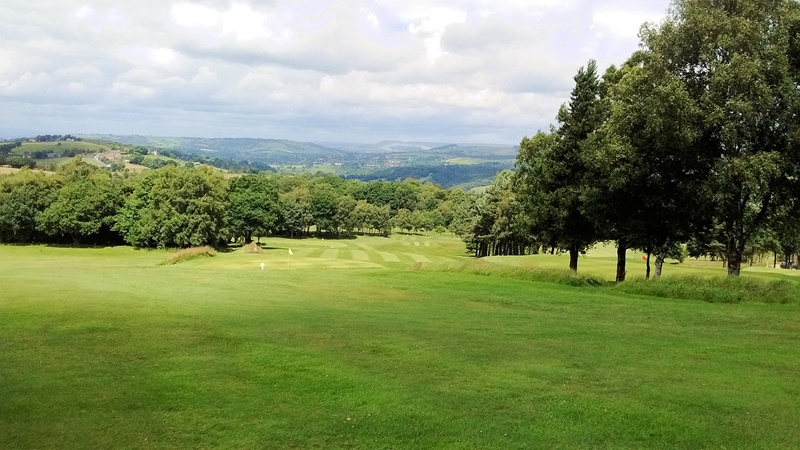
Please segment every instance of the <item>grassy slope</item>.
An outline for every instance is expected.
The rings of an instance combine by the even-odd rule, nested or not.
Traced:
[[[0,167],[0,175],[7,175],[17,173],[21,171],[22,169],[7,167]],[[54,174],[54,172],[46,171],[41,171],[49,175]],[[33,169],[38,171],[40,169]]]
[[[168,254],[119,248],[87,249],[0,246],[0,448],[102,447],[433,448],[712,448],[787,448],[800,441],[800,390],[799,383],[800,306],[753,304],[722,305],[631,296],[610,292],[461,274],[405,271],[405,266],[423,257],[435,262],[460,259],[457,240],[404,236],[338,241],[269,239],[266,254],[229,253],[170,266],[159,265]]]
[[[109,146],[101,144],[80,141],[72,142],[61,141],[59,142],[50,142],[24,143],[19,147],[13,150],[13,154],[25,154],[40,151],[52,151],[59,154],[64,151],[72,149],[79,149],[84,150],[87,152],[93,152],[100,153],[108,150]]]

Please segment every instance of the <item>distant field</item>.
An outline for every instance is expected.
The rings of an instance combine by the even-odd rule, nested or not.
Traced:
[[[322,172],[328,174],[340,174],[342,167],[331,164],[318,164],[313,166],[301,165],[275,165],[274,167],[281,172],[290,173],[313,173]]]
[[[79,149],[84,150],[88,153],[102,152],[108,150],[108,146],[89,142],[71,142],[62,141],[58,142],[43,142],[31,143],[27,142],[13,150],[13,153],[20,154],[26,154],[41,151],[52,151],[58,154],[71,149]]]
[[[481,164],[487,161],[479,159],[473,158],[467,158],[461,157],[463,158],[452,158],[445,161],[445,163],[449,164],[458,165],[470,165]]]
[[[183,164],[184,162],[176,158],[160,155],[145,155],[144,157],[144,161],[146,162],[159,161],[173,161],[180,164]]]
[[[239,249],[174,265],[162,265],[170,252],[111,248],[83,249],[42,246],[0,246],[0,448],[412,448],[633,448],[794,448],[800,440],[800,357],[800,304],[717,304],[629,295],[601,288],[582,288],[478,275],[408,270],[413,263],[447,264],[467,260],[460,240],[435,234],[331,240],[266,238],[264,254],[245,254]],[[611,248],[601,247],[580,260],[582,269],[607,275]],[[492,258],[496,265],[567,265],[564,256]],[[666,276],[692,272],[723,273],[721,269],[694,263],[667,267]],[[784,271],[746,269],[747,275],[764,272],[783,275]]]
[[[35,159],[34,161],[38,164],[53,164],[59,166],[68,162],[72,160],[74,157],[66,157],[62,158],[53,158]],[[84,160],[88,162],[92,158],[84,158]]]
[[[0,167],[0,175],[4,175],[16,173],[20,171],[21,169],[5,167]],[[41,171],[47,174],[53,174],[54,172],[45,171]]]

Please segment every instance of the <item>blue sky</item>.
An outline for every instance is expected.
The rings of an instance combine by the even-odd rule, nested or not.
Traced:
[[[515,143],[552,123],[559,105],[568,99],[574,73],[590,58],[596,58],[601,68],[623,62],[638,46],[637,30],[644,21],[660,21],[669,5],[668,0],[621,1],[617,0],[473,0],[451,1],[409,0],[350,0],[190,1],[154,0],[122,1],[4,0],[0,5],[0,103],[0,127],[52,133],[105,133],[174,136],[282,138],[305,141],[373,142],[385,139],[454,142]]]

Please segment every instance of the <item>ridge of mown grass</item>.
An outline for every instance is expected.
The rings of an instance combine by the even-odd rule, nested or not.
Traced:
[[[755,302],[787,304],[788,303],[797,303],[800,296],[800,284],[786,280],[766,280],[745,276],[734,277],[726,276],[710,276],[683,275],[679,276],[649,280],[642,278],[631,279],[623,283],[613,284],[612,289],[626,293],[666,298],[697,300],[712,303],[732,303]]]
[[[213,257],[217,255],[216,250],[209,246],[204,246],[200,247],[193,247],[182,249],[170,254],[160,265],[171,265],[199,258],[208,257]]]
[[[602,286],[608,283],[595,275],[578,273],[553,269],[535,268],[528,268],[497,265],[477,260],[442,263],[444,264],[417,263],[412,266],[412,270],[419,271],[460,273],[489,276],[496,276],[513,279],[557,284],[573,286]]]
[[[595,275],[550,269],[506,266],[493,264],[481,261],[472,260],[441,264],[419,263],[412,266],[412,270],[419,271],[460,273],[499,277],[519,280],[572,286],[608,289],[629,294],[675,299],[696,300],[712,303],[732,303],[755,302],[778,304],[798,303],[800,296],[800,284],[786,280],[765,280],[744,276],[739,277],[682,275],[650,280],[642,278],[636,278],[620,283],[606,281]]]

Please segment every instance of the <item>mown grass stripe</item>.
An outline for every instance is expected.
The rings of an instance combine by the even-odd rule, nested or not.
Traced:
[[[418,263],[430,263],[431,261],[429,258],[423,255],[414,253],[405,253],[405,255],[415,262]]]
[[[397,254],[388,252],[377,252],[383,260],[385,262],[401,262],[400,258]]]
[[[338,249],[327,249],[322,252],[320,258],[325,259],[338,259],[340,254],[340,250]]]
[[[369,261],[370,259],[368,253],[364,251],[358,250],[350,250],[350,255],[351,259],[359,261]]]

